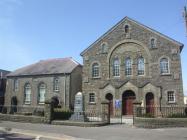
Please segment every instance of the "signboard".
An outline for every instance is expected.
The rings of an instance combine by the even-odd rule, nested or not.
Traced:
[[[115,107],[116,109],[120,109],[121,107],[121,100],[117,100],[119,99],[115,100]]]

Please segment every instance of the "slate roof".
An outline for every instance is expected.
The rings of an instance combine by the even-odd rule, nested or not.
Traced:
[[[11,72],[9,71],[0,69],[0,80],[2,78],[6,78],[6,75]]]
[[[70,57],[68,58],[62,58],[52,59],[42,60],[38,62],[24,67],[16,70],[7,75],[7,77],[16,76],[24,76],[41,75],[55,74],[59,74],[66,73],[67,74],[72,72],[77,66],[81,66],[81,65]]]

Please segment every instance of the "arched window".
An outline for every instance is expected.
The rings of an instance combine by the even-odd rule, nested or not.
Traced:
[[[38,94],[38,102],[39,104],[43,104],[45,101],[46,87],[47,86],[43,83],[39,85],[39,90],[38,88],[39,93]]]
[[[125,25],[124,29],[125,27],[125,33],[129,33],[129,26],[127,25]]]
[[[162,58],[160,61],[160,70],[161,74],[168,74],[169,72],[169,62],[167,58]]]
[[[54,78],[54,91],[59,91],[59,78],[55,77],[57,78]]]
[[[92,77],[94,78],[99,77],[99,64],[98,63],[94,63],[92,66]]]
[[[31,102],[31,87],[29,83],[27,83],[24,88],[24,103],[26,104],[30,104]]]
[[[151,46],[149,47],[154,48],[156,47],[156,40],[153,38],[151,38],[150,43]]]
[[[101,53],[107,53],[108,47],[106,43],[103,43],[101,46]]]
[[[138,58],[138,75],[144,75],[145,72],[145,68],[144,59],[145,58],[142,57]]]
[[[125,75],[127,76],[132,75],[132,60],[130,58],[126,58],[125,63]]]
[[[113,65],[113,76],[117,77],[120,76],[120,63],[118,58],[114,60]]]

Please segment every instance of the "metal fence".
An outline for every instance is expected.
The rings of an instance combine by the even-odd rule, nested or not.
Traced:
[[[75,112],[69,110],[65,110],[58,108],[56,109],[55,107],[54,112],[54,116],[53,114],[54,118],[52,119],[57,120],[67,120],[76,121],[93,122],[107,122],[108,120],[108,112],[102,112],[101,110],[91,109],[85,111]]]
[[[152,118],[156,117],[171,118],[178,118],[187,117],[187,107],[185,106],[165,106],[161,107],[157,106],[149,106],[145,107],[139,107],[135,108],[134,116],[137,117],[141,117]]]
[[[5,114],[10,114],[25,115],[31,115],[40,116],[44,116],[44,107],[40,106],[23,106],[25,105],[21,106],[15,106],[11,105],[13,106],[0,106],[0,113]]]

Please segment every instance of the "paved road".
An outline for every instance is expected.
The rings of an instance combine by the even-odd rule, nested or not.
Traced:
[[[49,136],[68,140],[81,140],[85,139],[94,140],[159,140],[157,139],[164,140],[187,140],[187,128],[175,128],[155,129],[151,129],[133,128],[132,126],[122,125],[113,125],[101,127],[84,128],[84,127],[63,126],[60,126],[41,124],[17,123],[15,122],[0,122],[0,127],[11,128],[19,133],[20,132],[25,133],[29,133],[39,135]]]

